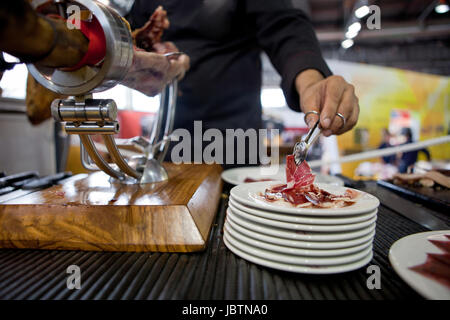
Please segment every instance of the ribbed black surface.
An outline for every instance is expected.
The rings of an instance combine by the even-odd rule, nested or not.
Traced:
[[[388,261],[388,251],[393,242],[402,237],[416,232],[427,231],[423,227],[403,217],[383,206],[378,210],[377,231],[374,243],[374,257],[371,263],[381,267],[382,290],[369,290],[366,286],[367,273],[365,268],[344,274],[319,276],[296,274],[278,271],[253,264],[234,255],[223,245],[222,232],[227,198],[223,197],[207,249],[204,253],[184,254],[150,253],[112,253],[60,251],[14,250],[0,250],[0,299],[7,299],[412,299],[421,298],[395,274]],[[66,268],[73,263],[81,268],[82,277],[81,290],[68,290],[66,286]]]

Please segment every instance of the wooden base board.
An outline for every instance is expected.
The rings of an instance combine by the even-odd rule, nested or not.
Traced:
[[[0,205],[0,248],[24,248],[107,251],[139,251],[184,252],[200,251],[205,248],[221,195],[222,185],[220,174],[222,169],[217,165],[191,165],[185,164],[177,165],[164,163],[169,175],[169,181],[143,185],[129,185],[111,182],[108,176],[102,172],[76,175],[62,184],[14,199]]]

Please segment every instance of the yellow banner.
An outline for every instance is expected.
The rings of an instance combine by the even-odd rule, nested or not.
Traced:
[[[355,85],[356,93],[359,98],[361,113],[356,129],[338,137],[338,144],[342,155],[376,148],[382,143],[382,130],[389,127],[392,110],[408,110],[417,125],[418,141],[449,134],[450,110],[450,77],[445,77],[391,68],[329,60],[329,64],[334,73],[341,75],[348,81]],[[450,160],[450,144],[429,147],[432,160]],[[355,169],[359,163],[343,164],[343,174],[352,177]]]

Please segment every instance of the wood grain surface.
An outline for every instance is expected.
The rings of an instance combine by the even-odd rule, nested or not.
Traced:
[[[184,252],[199,251],[205,248],[212,223],[216,213],[221,193],[222,185],[220,174],[222,169],[219,165],[164,164],[169,174],[169,180],[164,182],[142,185],[123,184],[111,182],[109,177],[102,172],[77,175],[59,185],[14,199],[0,205],[0,248],[27,248],[114,251],[143,251]]]

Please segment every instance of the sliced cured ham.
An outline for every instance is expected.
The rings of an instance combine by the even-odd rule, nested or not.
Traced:
[[[280,201],[285,201],[296,207],[336,208],[348,206],[354,204],[361,193],[348,188],[345,193],[341,195],[335,195],[317,187],[313,184],[315,176],[313,175],[309,166],[305,160],[298,166],[296,166],[293,155],[288,155],[286,161],[286,174],[287,184],[282,184],[273,186],[265,190],[264,198],[269,202]]]
[[[313,183],[316,175],[313,175],[311,169],[305,160],[298,167],[295,163],[294,156],[289,154],[286,158],[286,175],[287,183],[288,187],[298,188],[299,187],[307,186]]]

